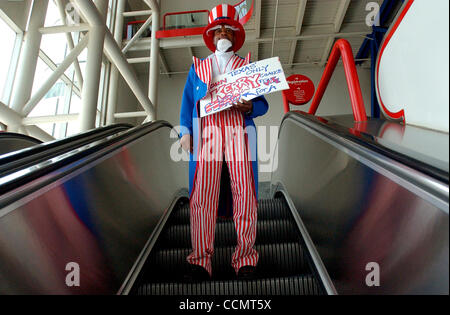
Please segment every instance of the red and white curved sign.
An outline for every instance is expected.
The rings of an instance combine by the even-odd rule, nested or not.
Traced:
[[[384,113],[389,117],[396,120],[402,119],[408,124],[449,132],[449,0],[407,0],[393,23],[382,44],[377,62],[376,73],[376,88],[378,99]]]

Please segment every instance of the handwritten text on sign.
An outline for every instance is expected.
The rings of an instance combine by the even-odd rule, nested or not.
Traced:
[[[259,96],[288,89],[289,89],[283,70],[278,57],[274,57],[249,64],[227,73],[218,76],[213,79],[207,94],[200,102],[200,116],[202,117],[210,115],[231,107],[233,103],[237,102],[241,99],[250,100]]]

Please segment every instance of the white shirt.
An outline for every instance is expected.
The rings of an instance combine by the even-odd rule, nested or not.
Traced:
[[[223,74],[231,71],[232,69],[232,64],[231,60],[234,55],[233,51],[228,52],[224,52],[224,53],[216,50],[216,52],[208,57],[212,59],[212,78],[213,78],[221,74]]]

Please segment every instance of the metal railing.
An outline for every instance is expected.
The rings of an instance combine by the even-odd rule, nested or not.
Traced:
[[[339,39],[334,45],[328,61],[328,63],[323,74],[312,102],[308,113],[315,115],[332,75],[341,56],[342,58],[343,64],[349,92],[353,113],[355,121],[367,121],[367,117],[360,85],[352,50],[350,43],[344,39]]]
[[[171,29],[176,28],[186,28],[199,27],[203,27],[207,25],[209,12],[208,10],[193,10],[195,11],[174,12],[170,12],[165,14],[163,18],[163,30]],[[170,17],[175,17],[179,18],[179,17],[184,15],[188,15],[192,18],[196,17],[201,19],[201,17],[204,13],[204,19],[203,23],[198,23],[199,25],[194,24],[196,23],[190,23],[193,25],[175,25],[167,26],[167,18]]]

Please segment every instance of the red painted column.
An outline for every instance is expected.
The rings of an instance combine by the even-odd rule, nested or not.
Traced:
[[[328,63],[323,74],[310,108],[309,113],[314,115],[315,114],[324,94],[332,75],[341,56],[343,61],[345,74],[347,81],[353,113],[355,121],[367,121],[367,117],[357,72],[351,47],[348,41],[344,39],[340,39],[335,44],[329,58]]]

